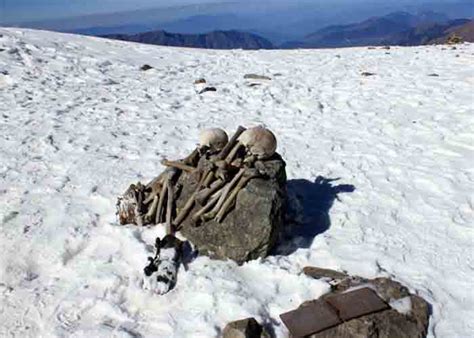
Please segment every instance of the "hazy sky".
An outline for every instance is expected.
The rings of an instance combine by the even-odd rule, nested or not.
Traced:
[[[76,16],[80,16],[86,14],[119,12],[134,9],[140,9],[179,6],[185,4],[194,4],[217,3],[236,2],[262,6],[266,5],[271,6],[293,5],[301,3],[313,4],[324,3],[325,6],[332,4],[343,3],[347,6],[355,6],[369,2],[381,4],[386,3],[408,2],[412,4],[418,3],[433,2],[443,3],[452,2],[457,0],[378,0],[0,0],[0,23],[15,23],[29,21]]]
[[[85,14],[106,13],[136,9],[154,8],[176,6],[187,4],[196,4],[212,2],[225,2],[229,0],[131,0],[0,0],[0,22],[15,22],[39,20],[44,19],[74,16],[79,16]]]

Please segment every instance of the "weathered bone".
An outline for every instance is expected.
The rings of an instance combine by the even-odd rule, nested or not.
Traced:
[[[192,217],[192,221],[196,223],[199,219],[215,205],[219,199],[220,195],[222,194],[223,190],[221,189],[213,196],[212,197],[208,203],[194,214]]]
[[[169,181],[166,179],[163,185],[162,192],[160,195],[159,201],[156,214],[155,223],[156,224],[158,224],[162,222],[163,217],[162,217],[165,198],[168,192],[168,187]]]
[[[174,189],[172,183],[173,175],[169,174],[167,180],[167,191],[168,195],[167,199],[166,220],[166,234],[174,234],[174,230],[172,226],[172,217],[174,198]]]
[[[145,216],[145,221],[146,223],[150,223],[155,220],[155,217],[159,199],[159,195],[155,195],[153,198],[153,201],[149,208],[147,213]]]
[[[175,231],[179,230],[179,227],[193,207],[195,202],[195,197],[198,191],[197,189],[190,197],[180,211],[175,219],[172,224],[175,230]]]
[[[206,188],[200,191],[196,194],[195,201],[200,205],[204,205],[204,204],[210,196],[223,187],[225,183],[223,180],[217,180],[208,188]]]
[[[182,170],[192,173],[193,172],[197,169],[182,162],[174,161],[164,160],[160,162],[166,166]]]
[[[254,169],[244,169],[244,173],[238,182],[236,187],[232,191],[225,201],[215,217],[216,221],[220,223],[223,219],[227,212],[232,206],[239,192],[251,179],[259,176],[258,171]]]
[[[199,160],[200,155],[199,148],[197,148],[193,150],[193,152],[186,157],[182,159],[182,162],[185,164],[192,166],[196,166],[196,165]]]
[[[223,160],[227,157],[228,154],[232,149],[240,136],[246,129],[244,127],[240,126],[239,126],[234,134],[226,145],[221,151],[218,156],[218,159]]]
[[[224,186],[223,191],[217,203],[213,209],[209,212],[203,215],[203,218],[207,220],[209,219],[213,219],[217,214],[228,195],[230,191],[240,179],[244,173],[246,169],[240,169],[240,170],[234,177],[231,181]]]
[[[155,196],[161,193],[162,188],[163,184],[163,182],[162,180],[154,183],[150,188],[151,191],[149,192],[147,196],[143,202],[146,206],[147,205],[151,202],[152,202]]]

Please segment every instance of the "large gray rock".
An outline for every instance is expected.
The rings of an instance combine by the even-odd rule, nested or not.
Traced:
[[[341,293],[351,288],[364,285],[374,288],[379,296],[392,307],[386,310],[347,321],[342,324],[319,333],[309,336],[313,338],[387,338],[398,337],[421,338],[426,337],[429,321],[430,312],[428,303],[420,297],[409,293],[408,289],[398,282],[385,278],[365,279],[360,277],[348,276],[343,277],[343,273],[322,269],[317,272],[318,278],[333,279],[338,282],[334,287],[333,292],[323,296],[326,298],[338,293]],[[316,274],[315,268],[305,268],[306,271],[311,271],[313,276]],[[325,276],[323,271],[328,271]]]
[[[181,230],[184,236],[197,247],[200,253],[218,259],[231,259],[239,263],[262,257],[266,257],[274,246],[283,227],[284,210],[286,202],[286,180],[285,163],[280,155],[276,154],[270,159],[259,163],[259,170],[265,172],[267,177],[253,179],[238,193],[235,208],[230,211],[221,223],[211,220],[196,226],[189,217],[184,221]],[[179,210],[195,190],[199,178],[191,174],[182,174],[178,182],[183,188],[176,203]],[[198,167],[206,167],[205,160],[201,159]],[[190,214],[196,213],[200,206],[195,206]]]

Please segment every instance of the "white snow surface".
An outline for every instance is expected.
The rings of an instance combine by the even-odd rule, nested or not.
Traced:
[[[455,50],[442,46],[379,49],[358,48],[315,50],[269,51],[217,51],[160,47],[40,31],[0,28],[0,248],[0,336],[41,337],[69,336],[74,337],[218,337],[227,322],[251,316],[273,328],[277,338],[288,334],[278,315],[329,291],[329,284],[300,275],[305,265],[344,270],[365,277],[388,276],[400,281],[432,304],[429,337],[470,337],[474,336],[473,257],[473,134],[474,44],[463,44]],[[181,158],[194,149],[201,128],[222,127],[231,135],[238,125],[250,126],[264,124],[278,136],[280,154],[286,159],[290,190],[294,179],[342,178],[333,184],[352,184],[357,189],[352,193],[341,193],[329,210],[330,227],[309,241],[293,235],[291,244],[300,248],[242,265],[199,257],[190,263],[188,272],[181,267],[176,288],[162,297],[142,289],[143,269],[152,253],[155,236],[164,234],[163,227],[143,228],[118,226],[115,214],[116,197],[137,179],[146,182],[162,171],[161,158]],[[198,95],[193,81],[203,76],[217,91]],[[248,72],[273,77],[252,88],[243,77]],[[138,70],[145,62],[155,68],[146,72]],[[376,74],[365,78],[360,73],[371,72]]]

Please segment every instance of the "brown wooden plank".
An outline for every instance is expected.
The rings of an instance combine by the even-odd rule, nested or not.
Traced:
[[[326,300],[338,313],[340,318],[345,321],[384,310],[389,308],[388,304],[383,301],[375,292],[375,291],[369,288],[363,288],[335,295],[327,298]]]
[[[342,323],[342,322],[338,317],[336,312],[325,302],[321,300],[316,300],[303,305],[297,309],[280,315],[283,322],[287,327],[293,337],[302,337],[319,332]]]

